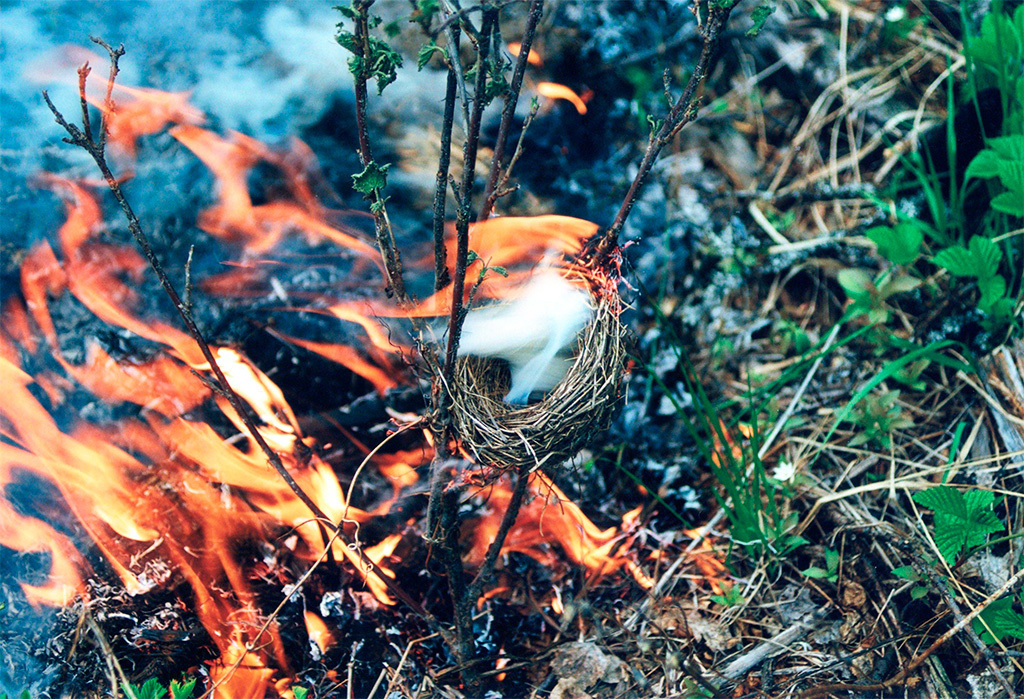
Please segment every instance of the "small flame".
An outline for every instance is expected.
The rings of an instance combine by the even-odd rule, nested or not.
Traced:
[[[314,642],[319,649],[322,656],[337,642],[327,625],[318,615],[308,610],[304,612],[304,618],[307,630],[310,640]]]
[[[539,53],[531,47],[531,48],[527,56],[527,63],[536,67],[539,67],[543,65],[543,61]],[[507,45],[507,49],[512,56],[517,57],[520,55],[522,48],[522,44],[518,42],[512,42]]]
[[[548,82],[539,82],[535,88],[537,93],[545,97],[552,99],[561,99],[569,101],[581,116],[587,113],[587,106],[585,100],[569,87],[558,83]]]

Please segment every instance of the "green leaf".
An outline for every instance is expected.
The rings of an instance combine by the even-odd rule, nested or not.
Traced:
[[[1020,191],[1009,191],[1001,193],[993,198],[991,202],[991,207],[999,212],[1014,216],[1020,217],[1024,216],[1024,194]]]
[[[953,563],[963,549],[969,550],[984,543],[988,534],[1002,531],[1004,527],[992,510],[994,495],[990,492],[978,489],[969,490],[965,493],[947,485],[939,485],[913,495],[913,500],[922,506],[932,509],[934,514],[934,541],[940,553],[948,563]]]
[[[997,244],[984,236],[973,236],[969,243],[970,253],[975,262],[976,269],[975,275],[981,279],[987,278],[997,274],[1002,257],[1002,253]]]
[[[966,179],[975,178],[989,178],[998,176],[999,173],[998,166],[1000,159],[997,153],[994,150],[987,149],[980,151],[968,166],[965,172]]]
[[[170,690],[172,699],[191,699],[197,682],[196,677],[191,679],[180,681],[172,680],[170,683]]]
[[[920,575],[915,570],[913,566],[907,565],[892,570],[892,574],[898,578],[910,581],[916,581],[921,579]]]
[[[387,173],[390,167],[390,164],[379,165],[375,162],[371,162],[366,165],[363,171],[352,176],[354,189],[359,192],[368,195],[385,187],[387,183]]]
[[[814,579],[827,579],[830,575],[829,571],[816,566],[812,566],[803,571],[802,574],[807,577]]]
[[[137,699],[161,699],[168,694],[167,689],[162,686],[156,678],[151,678],[140,686],[134,685],[121,685],[126,691],[130,689]]]
[[[447,55],[446,50],[442,47],[438,46],[432,40],[431,42],[423,46],[419,50],[417,60],[417,66],[418,70],[422,70],[427,64],[435,53],[440,54],[441,58],[445,59]]]
[[[1002,183],[1007,189],[1015,191],[1019,193],[1024,192],[1024,160],[1000,160],[997,165],[999,178]]]
[[[776,11],[776,4],[769,2],[765,2],[760,5],[751,11],[751,16],[752,26],[746,33],[746,37],[753,37],[759,34],[768,18]]]
[[[935,254],[932,260],[935,265],[947,270],[951,274],[955,276],[977,276],[976,272],[977,267],[971,253],[965,248],[959,245],[955,245],[944,249]]]
[[[914,586],[910,591],[911,598],[914,600],[918,600],[926,596],[928,592],[928,588],[924,586]]]
[[[1004,297],[1006,289],[1006,283],[1003,277],[998,275],[978,280],[978,286],[981,292],[981,296],[978,303],[978,308],[984,312],[993,307],[998,300]]]
[[[306,699],[310,689],[304,687],[298,686],[294,686],[292,690],[296,699]]]
[[[876,244],[880,254],[894,264],[905,265],[912,263],[919,256],[924,237],[921,227],[913,222],[908,221],[898,223],[895,227],[881,226],[870,228],[865,235]]]
[[[1007,637],[1019,640],[1024,640],[1024,616],[1012,609],[1013,603],[1012,595],[994,601],[979,614],[979,618],[975,619],[972,623],[974,630],[986,644],[993,644]],[[991,629],[991,633],[986,629],[985,624]],[[985,625],[980,621],[984,619]]]
[[[837,278],[840,285],[851,299],[857,299],[869,296],[871,291],[874,287],[871,277],[865,270],[857,268],[858,269],[844,269],[839,271]]]
[[[1024,135],[1017,134],[1017,135],[1006,136],[989,139],[987,145],[988,149],[995,151],[1002,159],[1009,160],[1024,161]]]

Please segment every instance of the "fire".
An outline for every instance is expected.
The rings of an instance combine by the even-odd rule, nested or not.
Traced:
[[[535,49],[531,48],[527,56],[527,63],[536,67],[539,67],[543,65],[543,61],[539,53]],[[521,42],[512,42],[507,45],[508,52],[517,58],[520,55],[522,48]]]
[[[288,672],[288,656],[273,616],[259,606],[261,587],[269,577],[289,585],[294,570],[272,556],[312,566],[330,557],[347,565],[369,606],[395,604],[384,579],[367,569],[359,553],[337,539],[326,542],[308,507],[292,492],[249,436],[241,417],[211,382],[213,371],[193,340],[167,319],[152,316],[144,285],[150,273],[146,260],[133,248],[98,240],[104,221],[100,197],[85,183],[44,173],[38,181],[63,197],[67,217],[51,242],[42,241],[28,251],[21,266],[20,294],[6,300],[0,318],[0,382],[5,388],[0,421],[0,545],[49,557],[44,581],[23,582],[22,589],[32,605],[64,605],[87,592],[88,565],[73,541],[41,516],[26,515],[8,500],[11,486],[30,476],[51,483],[66,506],[131,595],[172,588],[194,609],[220,655],[208,668],[216,697],[263,696],[278,671]],[[133,157],[139,138],[165,128],[209,168],[217,183],[217,203],[198,215],[198,224],[242,259],[230,272],[197,282],[200,289],[223,296],[244,296],[263,280],[277,247],[287,236],[334,243],[351,261],[352,277],[364,285],[381,263],[375,247],[318,202],[310,182],[316,170],[311,151],[298,140],[279,151],[237,132],[224,137],[200,127],[204,114],[190,106],[186,94],[118,87],[108,120],[111,142]],[[280,386],[237,348],[213,345],[210,349],[265,441],[277,452],[291,476],[332,522],[358,541],[361,526],[387,514],[402,495],[421,487],[418,471],[434,454],[424,422],[393,413],[401,429],[424,433],[422,445],[378,452],[349,437],[369,465],[385,478],[392,492],[370,512],[353,507],[323,444],[305,431]],[[596,579],[624,569],[646,588],[652,585],[628,551],[639,532],[638,510],[623,516],[620,526],[601,530],[542,473],[531,475],[530,494],[505,546],[555,568],[567,559]],[[411,346],[388,320],[442,315],[450,305],[450,287],[407,309],[382,302],[314,298],[312,308],[286,308],[327,314],[354,329],[355,343],[311,341],[268,329],[276,337],[331,359],[370,382],[382,396],[411,379],[401,360]],[[562,215],[527,218],[496,218],[471,226],[470,246],[487,265],[507,267],[510,276],[488,275],[478,298],[503,299],[544,257],[576,254],[598,226]],[[72,353],[62,322],[64,305],[144,341],[146,356],[125,356],[93,339]],[[501,479],[481,492],[491,511],[474,524],[466,561],[480,563],[512,493]],[[255,205],[248,178],[258,164],[274,168],[289,191],[283,198]],[[404,533],[392,532],[361,552],[388,577]],[[310,637],[324,653],[336,642],[323,619],[309,611],[304,616]],[[82,408],[86,401],[102,401],[123,417],[90,422]],[[275,550],[265,561],[240,552],[247,541]],[[449,260],[454,258],[454,235],[449,234]],[[103,110],[102,99],[91,93],[88,98]],[[288,537],[286,547],[268,545]]]
[[[581,116],[587,113],[587,108],[586,101],[574,91],[570,88],[562,84],[550,82],[539,82],[535,88],[538,94],[551,99],[561,99],[569,101]]]
[[[627,543],[634,535],[636,510],[624,516],[622,526],[601,530],[543,473],[536,472],[530,476],[528,501],[524,504],[502,550],[504,554],[513,551],[528,555],[546,567],[556,569],[560,560],[551,547],[555,543],[571,561],[587,570],[594,581],[622,569],[626,569],[643,588],[648,589],[654,584],[629,556]],[[483,494],[487,499],[490,512],[477,521],[467,559],[478,566],[483,560],[490,542],[495,538],[502,517],[511,498],[511,490],[503,484]]]

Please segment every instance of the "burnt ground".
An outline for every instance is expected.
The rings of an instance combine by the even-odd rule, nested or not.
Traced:
[[[908,3],[904,15],[887,15],[888,3],[781,4],[757,37],[747,37],[748,15],[734,14],[702,99],[702,115],[665,151],[625,229],[622,291],[635,341],[623,402],[612,425],[569,464],[548,474],[599,528],[619,526],[624,512],[642,508],[628,554],[655,584],[647,591],[624,571],[596,578],[563,559],[549,566],[519,552],[504,556],[493,596],[477,619],[481,652],[494,667],[492,696],[586,697],[718,696],[994,696],[1024,681],[1017,650],[1023,629],[994,642],[964,618],[996,597],[1018,593],[1019,543],[1012,536],[949,563],[937,553],[933,518],[911,496],[939,482],[996,492],[1001,536],[1019,531],[1024,348],[985,331],[970,292],[948,281],[898,297],[881,327],[844,317],[850,301],[839,280],[840,270],[888,268],[864,232],[900,211],[929,214],[899,158],[915,144],[942,160],[947,110],[965,94],[962,66],[946,82],[942,72],[962,54],[961,14],[942,3]],[[310,146],[319,163],[315,192],[338,209],[363,209],[349,176],[357,170],[351,92],[330,86],[346,79],[341,51],[295,49],[295,36],[330,35],[329,15],[308,6],[226,11],[206,26],[209,36],[185,52],[151,25],[160,7],[111,13],[75,2],[48,11],[29,3],[4,12],[25,31],[5,41],[5,64],[21,66],[83,30],[106,35],[139,55],[131,83],[194,92],[215,130],[238,129],[277,146],[294,135]],[[613,218],[645,146],[649,115],[664,112],[663,70],[678,91],[699,50],[692,12],[684,3],[551,2],[537,40],[545,63],[531,75],[589,95],[585,115],[566,101],[543,101],[514,174],[520,189],[498,205],[502,214],[569,214],[606,226]],[[91,568],[90,602],[53,611],[26,605],[18,584],[41,581],[47,558],[1,549],[0,597],[6,601],[0,692],[31,688],[31,696],[109,696],[111,656],[130,682],[197,675],[217,653],[181,581],[144,595],[128,595],[51,484],[23,475],[4,486],[5,499],[75,540]],[[288,532],[269,527],[266,541],[240,540],[231,554],[248,563],[260,609],[276,609],[292,682],[318,696],[460,696],[456,673],[446,646],[402,606],[368,608],[351,569],[319,567],[298,596],[286,597],[307,564],[279,543]],[[320,314],[284,312],[279,292],[257,284],[246,295],[197,294],[196,317],[218,344],[237,347],[279,384],[305,431],[325,446],[324,457],[347,489],[363,454],[352,444],[377,444],[394,413],[421,413],[425,404],[413,368],[395,366],[405,385],[380,397],[366,380],[313,353],[280,341],[280,334],[338,343],[338,324]],[[232,249],[195,227],[196,215],[215,198],[210,171],[162,132],[142,139],[129,194],[173,275],[182,276],[189,246],[202,250],[191,271],[198,278],[220,272]],[[437,72],[410,69],[372,106],[377,157],[396,163],[391,212],[405,248],[425,252],[442,81]],[[16,125],[5,136],[2,294],[16,297],[24,251],[61,225],[60,200],[30,179],[39,170],[91,176],[29,99],[21,94],[3,108]],[[403,534],[391,559],[398,583],[443,617],[449,604],[441,575],[422,540],[423,493],[410,491],[364,531],[365,544]],[[275,252],[281,262],[275,277],[291,298],[347,299],[378,294],[368,275],[332,245],[287,240]],[[125,331],[109,329],[66,296],[51,307],[65,358],[80,363],[92,338],[117,358],[152,358],[159,348]],[[67,430],[80,419],[107,426],[132,416],[131,406],[105,404],[72,385],[54,417]],[[885,428],[838,418],[855,395],[899,389],[898,416]],[[952,341],[912,378],[890,368],[911,346],[878,342],[879,332],[922,345]],[[338,642],[324,653],[311,643],[302,617],[316,607]],[[138,278],[142,315],[171,317],[154,278]],[[277,172],[255,169],[248,184],[257,205],[285,187]],[[390,487],[380,476],[359,480],[353,504],[370,510]],[[128,235],[108,200],[103,241],[127,245]],[[954,122],[963,157],[980,128],[968,115]],[[232,427],[216,409],[196,413],[227,437]],[[217,96],[238,90],[230,80],[246,80],[248,101]],[[69,18],[71,28],[53,29],[51,12]],[[31,373],[60,370],[46,363],[23,367]],[[744,529],[744,511],[766,528]],[[365,218],[352,213],[349,223],[372,230]],[[420,449],[412,437],[392,448]],[[23,71],[11,91],[30,84]],[[516,37],[515,10],[506,37]]]

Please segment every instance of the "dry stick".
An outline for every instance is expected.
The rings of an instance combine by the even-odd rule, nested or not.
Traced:
[[[1024,568],[1012,576],[997,590],[983,601],[969,613],[960,618],[953,626],[938,638],[926,649],[913,658],[906,666],[895,675],[884,682],[875,684],[854,684],[840,683],[823,685],[807,690],[800,695],[800,699],[811,699],[843,691],[880,692],[893,687],[903,681],[933,653],[971,623],[977,617],[994,602],[1013,589],[1024,577]],[[1016,693],[1011,692],[1010,696],[1015,697]]]
[[[497,184],[501,170],[501,163],[504,158],[507,141],[521,90],[522,83],[536,28],[543,12],[544,0],[532,0],[520,49],[509,90],[505,97],[500,125],[493,152],[488,181],[484,195],[484,204],[477,220],[484,221],[488,219],[499,196]]]
[[[327,538],[324,526],[336,532],[348,547],[354,545],[340,526],[335,524],[331,520],[295,481],[276,452],[267,443],[254,422],[246,405],[232,388],[190,312],[177,293],[150,244],[120,185],[107,164],[104,147],[105,139],[93,140],[85,135],[92,132],[87,107],[83,107],[84,121],[82,129],[68,122],[51,101],[47,92],[43,91],[43,98],[60,126],[70,135],[62,140],[66,143],[83,148],[94,160],[127,220],[129,229],[185,325],[189,334],[196,343],[215,376],[217,392],[224,397],[239,416],[250,436],[257,444],[271,465],[292,491],[315,516],[325,542]],[[378,576],[395,596],[430,623],[435,624],[434,617],[387,576],[376,563],[367,557],[360,548],[354,547],[362,563]],[[113,81],[118,73],[117,61],[124,53],[123,45],[114,49],[100,39],[92,38],[95,43],[107,49],[111,60],[111,71],[108,86],[108,100]],[[100,132],[107,132],[107,114],[112,113],[112,102],[108,104],[101,121]],[[87,105],[84,88],[85,82],[83,78],[80,82],[80,103]],[[88,73],[87,64],[80,72]]]
[[[435,292],[440,291],[449,285],[451,280],[447,264],[447,250],[444,238],[445,213],[451,153],[451,140],[454,118],[455,104],[457,100],[458,81],[456,71],[456,66],[459,59],[459,45],[460,31],[456,24],[449,34],[449,43],[447,49],[448,67],[439,159],[433,208],[433,239],[435,259]]]
[[[714,2],[708,2],[708,15],[702,33],[704,41],[700,57],[683,92],[664,120],[658,132],[651,137],[637,173],[613,222],[597,242],[592,258],[599,267],[606,263],[617,245],[618,238],[625,223],[655,162],[663,149],[684,126],[696,119],[698,112],[695,97],[697,89],[706,76],[718,42],[718,37],[732,10],[732,6],[720,6]]]
[[[354,87],[356,102],[356,114],[360,161],[364,168],[374,163],[372,148],[369,137],[366,111],[367,107],[367,86],[370,51],[369,32],[369,8],[375,0],[360,0],[352,4],[357,16],[354,21],[356,38],[354,53],[358,60],[359,71],[354,71]],[[401,258],[387,214],[383,198],[379,190],[375,190],[366,196],[371,204],[371,211],[375,224],[376,240],[384,262],[387,295],[397,295],[399,302],[406,302],[408,298],[405,289]]]

